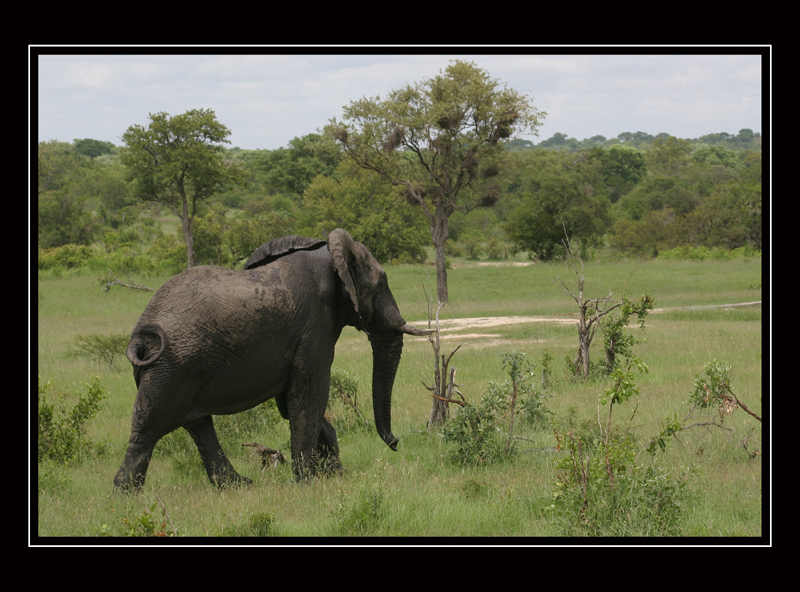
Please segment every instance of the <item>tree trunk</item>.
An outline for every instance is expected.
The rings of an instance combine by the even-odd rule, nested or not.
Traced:
[[[185,190],[181,184],[178,191],[182,202],[182,215],[180,216],[182,225],[182,229],[187,251],[187,269],[195,266],[196,264],[195,253],[193,247],[193,237],[191,227],[192,219],[189,212],[188,201]]]
[[[181,219],[182,225],[182,229],[187,251],[187,269],[196,266],[195,253],[193,247],[193,238],[190,223],[185,216]]]
[[[435,259],[437,282],[437,301],[444,304],[449,302],[447,279],[447,268],[445,250],[445,243],[449,237],[448,218],[442,206],[437,206],[436,211],[435,218],[432,222],[431,227],[432,240],[435,248]]]

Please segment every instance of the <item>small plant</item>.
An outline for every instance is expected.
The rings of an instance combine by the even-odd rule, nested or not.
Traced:
[[[374,476],[362,485],[356,494],[348,498],[345,491],[339,489],[339,498],[334,511],[335,529],[338,536],[361,536],[368,535],[379,529],[385,517],[386,509],[384,495],[386,466],[385,461],[378,460],[378,465]]]
[[[731,365],[715,360],[704,365],[703,374],[696,377],[694,383],[694,388],[687,403],[694,408],[705,408],[714,407],[718,409],[720,422],[724,421],[724,417],[731,414],[738,406],[760,422],[761,418],[739,400],[730,387],[731,375]]]
[[[159,498],[146,510],[132,519],[123,516],[122,521],[125,526],[125,536],[134,537],[173,537],[177,536],[177,532],[170,519],[163,504]],[[155,512],[160,503],[161,509],[161,517],[156,516]]]
[[[667,420],[659,435],[651,440],[646,449],[651,454],[645,462],[639,463],[638,440],[629,430],[636,408],[623,432],[612,428],[612,412],[615,406],[624,403],[639,392],[633,377],[633,370],[646,371],[646,366],[636,359],[629,359],[625,368],[618,368],[611,375],[611,385],[601,393],[598,403],[609,406],[608,420],[597,432],[585,431],[579,434],[571,427],[565,431],[556,431],[559,447],[567,451],[569,455],[558,463],[558,476],[551,508],[560,519],[564,534],[584,536],[667,536],[680,534],[680,519],[687,496],[686,486],[693,472],[686,470],[677,475],[662,468],[655,456],[656,447],[665,450],[667,438],[681,429],[678,422]]]
[[[102,453],[102,447],[89,441],[86,437],[86,423],[92,420],[99,410],[99,403],[109,395],[101,386],[97,376],[92,376],[85,393],[78,393],[78,402],[69,410],[65,407],[63,394],[57,395],[54,403],[47,394],[52,382],[43,383],[39,376],[37,401],[38,405],[38,462],[48,459],[60,464],[66,464],[75,460],[80,454],[93,449]]]
[[[369,423],[359,406],[358,397],[358,380],[346,371],[333,368],[331,373],[330,392],[326,416],[337,429],[345,432],[350,431],[370,431]]]
[[[624,330],[627,326],[632,315],[636,315],[640,329],[644,331],[646,315],[653,309],[654,299],[648,295],[644,295],[639,301],[635,303],[623,297],[619,316],[612,314],[602,319],[600,327],[603,333],[605,355],[605,373],[610,374],[619,367],[619,357],[631,358],[633,354],[632,349],[634,345],[641,342],[632,335],[626,334]]]
[[[250,516],[244,523],[226,527],[223,531],[223,536],[230,537],[268,537],[274,535],[274,516],[266,512],[260,512]]]
[[[454,463],[464,465],[473,465],[490,464],[513,455],[517,451],[512,444],[504,442],[499,426],[502,420],[507,416],[509,409],[508,389],[493,382],[488,385],[486,393],[478,405],[467,404],[459,409],[447,423],[443,430],[444,441],[454,445],[450,457]]]
[[[517,453],[514,444],[514,418],[521,413],[526,421],[543,424],[552,413],[545,405],[545,395],[538,392],[533,385],[534,370],[525,353],[512,351],[500,354],[504,368],[509,375],[509,379],[500,384],[490,381],[486,393],[476,407],[465,403],[446,425],[443,432],[444,441],[455,444],[451,457],[456,463],[467,465],[485,464],[512,457]],[[504,426],[505,432],[500,431]]]
[[[110,368],[115,368],[115,360],[119,355],[124,356],[130,335],[122,333],[123,334],[112,334],[104,335],[94,334],[76,337],[71,349],[67,354],[69,357],[80,357],[95,361],[99,364],[104,361]]]

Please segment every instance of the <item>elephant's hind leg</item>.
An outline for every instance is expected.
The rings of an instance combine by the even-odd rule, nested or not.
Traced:
[[[243,483],[248,485],[252,484],[252,480],[242,476],[236,472],[221,447],[216,434],[211,416],[207,416],[190,424],[183,426],[190,434],[198,448],[208,475],[211,482],[219,488],[227,487]]]
[[[115,488],[120,491],[137,493],[143,486],[154,447],[160,437],[149,433],[132,432],[123,462],[114,479]]]

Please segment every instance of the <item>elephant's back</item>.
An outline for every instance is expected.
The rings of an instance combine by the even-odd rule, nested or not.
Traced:
[[[169,280],[153,297],[140,318],[137,327],[159,326],[168,338],[168,350],[195,348],[205,351],[221,348],[227,354],[234,350],[252,347],[264,335],[259,335],[254,327],[269,327],[278,332],[292,324],[297,313],[298,288],[289,280],[298,275],[282,259],[269,265],[250,271],[239,271],[213,266],[199,266],[188,269]]]

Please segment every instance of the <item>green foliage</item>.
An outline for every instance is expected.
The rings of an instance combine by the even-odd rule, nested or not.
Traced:
[[[131,519],[125,516],[121,519],[124,526],[123,536],[134,537],[173,537],[177,536],[177,532],[171,525],[165,507],[161,503],[161,516],[156,516],[156,509],[159,505],[159,500],[155,500],[148,509]],[[108,526],[104,524],[101,534],[106,534],[108,531]]]
[[[445,424],[442,434],[445,442],[452,445],[449,459],[456,464],[471,466],[491,464],[511,457],[517,452],[513,444],[507,448],[499,427],[500,422],[508,411],[510,403],[507,384],[501,385],[490,382],[478,405],[467,405],[459,408]]]
[[[686,245],[669,250],[659,252],[657,256],[661,259],[676,260],[696,260],[700,261],[708,259],[723,260],[729,260],[737,258],[761,257],[761,251],[745,246],[730,250],[719,248],[710,248],[703,246],[694,246]]]
[[[647,450],[650,454],[649,460],[639,463],[637,439],[627,428],[622,434],[612,429],[612,411],[614,403],[621,404],[640,392],[633,378],[632,367],[637,365],[640,371],[646,371],[646,367],[639,360],[629,360],[625,369],[616,369],[611,377],[612,385],[600,395],[600,404],[610,404],[607,423],[597,432],[578,433],[571,427],[555,432],[560,445],[567,450],[567,456],[557,462],[558,473],[551,510],[557,518],[563,536],[673,536],[681,534],[681,520],[689,495],[686,487],[694,473],[688,469],[673,471],[662,466],[655,457],[655,445],[665,450],[667,438],[682,429],[674,419],[666,421],[660,434],[651,440]]]
[[[553,152],[535,151],[524,176],[519,179],[521,193],[526,196],[522,204],[513,211],[506,220],[505,229],[511,239],[520,250],[532,252],[541,260],[549,260],[563,252],[563,240],[565,233],[577,244],[581,244],[584,248],[597,246],[601,238],[611,227],[610,201],[606,198],[603,178],[594,165],[583,154],[572,157]]]
[[[258,165],[261,173],[261,179],[267,192],[288,195],[295,200],[302,200],[306,189],[317,176],[332,176],[341,158],[340,150],[330,138],[316,134],[309,134],[302,137],[297,137],[290,141],[288,147],[265,152],[259,155]]]
[[[83,155],[93,158],[106,154],[110,154],[114,151],[115,147],[112,142],[105,142],[87,138],[83,139],[75,139],[73,143],[77,152]]]
[[[385,514],[385,503],[383,490],[376,486],[365,486],[350,499],[346,499],[342,494],[337,510],[336,521],[336,530],[337,536],[361,536],[370,534],[379,527]]]
[[[363,411],[359,406],[358,399],[358,381],[352,374],[334,367],[331,372],[330,393],[326,412],[326,416],[339,433],[356,432],[370,432],[370,426]]]
[[[310,184],[303,195],[306,214],[315,223],[313,235],[323,237],[336,228],[346,228],[356,241],[366,244],[379,262],[423,262],[425,257],[424,247],[428,234],[424,218],[419,210],[409,208],[400,192],[375,174],[357,167],[349,161],[343,161],[330,177],[317,176]]]
[[[231,537],[268,537],[274,535],[274,528],[275,518],[271,513],[265,512],[259,512],[249,516],[243,523],[225,527],[222,536]]]
[[[191,227],[200,203],[207,200],[222,187],[244,185],[247,175],[239,164],[225,159],[221,143],[227,143],[230,130],[218,121],[213,110],[207,109],[194,110],[171,117],[165,112],[150,114],[150,123],[147,128],[140,125],[131,125],[122,136],[127,148],[121,152],[121,161],[128,169],[136,194],[140,199],[156,201],[165,205],[181,219],[187,250],[188,267],[195,264]]]
[[[646,316],[653,308],[655,299],[645,294],[639,301],[635,303],[623,297],[622,306],[618,309],[619,315],[614,312],[602,318],[600,327],[603,334],[605,354],[605,371],[610,374],[619,367],[619,357],[632,358],[632,347],[641,341],[633,336],[625,333],[625,329],[629,324],[631,316],[635,314],[637,316],[640,329],[644,330]]]
[[[335,507],[333,508],[334,532],[336,536],[365,536],[377,533],[385,523],[387,514],[387,505],[385,496],[387,467],[386,462],[378,459],[376,471],[362,480],[356,492],[352,494],[340,489]]]
[[[103,361],[111,368],[115,368],[115,359],[119,354],[124,356],[130,336],[128,333],[102,335],[96,334],[77,336],[74,341],[71,350],[68,355],[72,357],[82,357],[99,363]]]
[[[702,409],[711,407],[719,410],[719,414],[721,419],[733,412],[737,406],[737,402],[731,391],[730,385],[732,368],[729,363],[714,360],[704,365],[703,373],[694,378],[694,388],[685,404]]]
[[[534,371],[524,352],[511,351],[499,354],[509,379],[500,384],[491,381],[478,405],[465,404],[448,420],[443,430],[444,442],[454,445],[450,453],[450,460],[457,464],[468,466],[491,464],[503,460],[513,458],[517,452],[514,444],[513,435],[515,416],[521,413],[524,421],[535,426],[543,426],[552,413],[546,406],[547,395],[538,392],[533,383]],[[505,427],[505,435],[500,429]]]
[[[646,175],[644,156],[642,151],[627,145],[616,144],[608,148],[594,148],[588,152],[589,159],[598,161],[603,179],[611,202],[616,202],[624,195],[631,191]]]
[[[103,447],[86,439],[86,425],[99,412],[99,403],[109,395],[103,388],[97,376],[92,376],[86,387],[86,393],[75,393],[78,397],[77,403],[69,410],[66,405],[64,393],[55,396],[55,401],[46,393],[53,384],[49,381],[43,384],[39,376],[37,397],[38,413],[38,462],[49,460],[59,464],[67,464],[76,460],[79,455],[92,451],[103,453]]]
[[[637,369],[641,373],[645,373],[649,372],[649,368],[642,361],[637,358],[628,358],[624,367],[618,366],[608,375],[613,383],[600,395],[600,403],[604,405],[608,404],[612,406],[615,404],[620,404],[639,394],[639,389],[634,377],[633,369]]]

